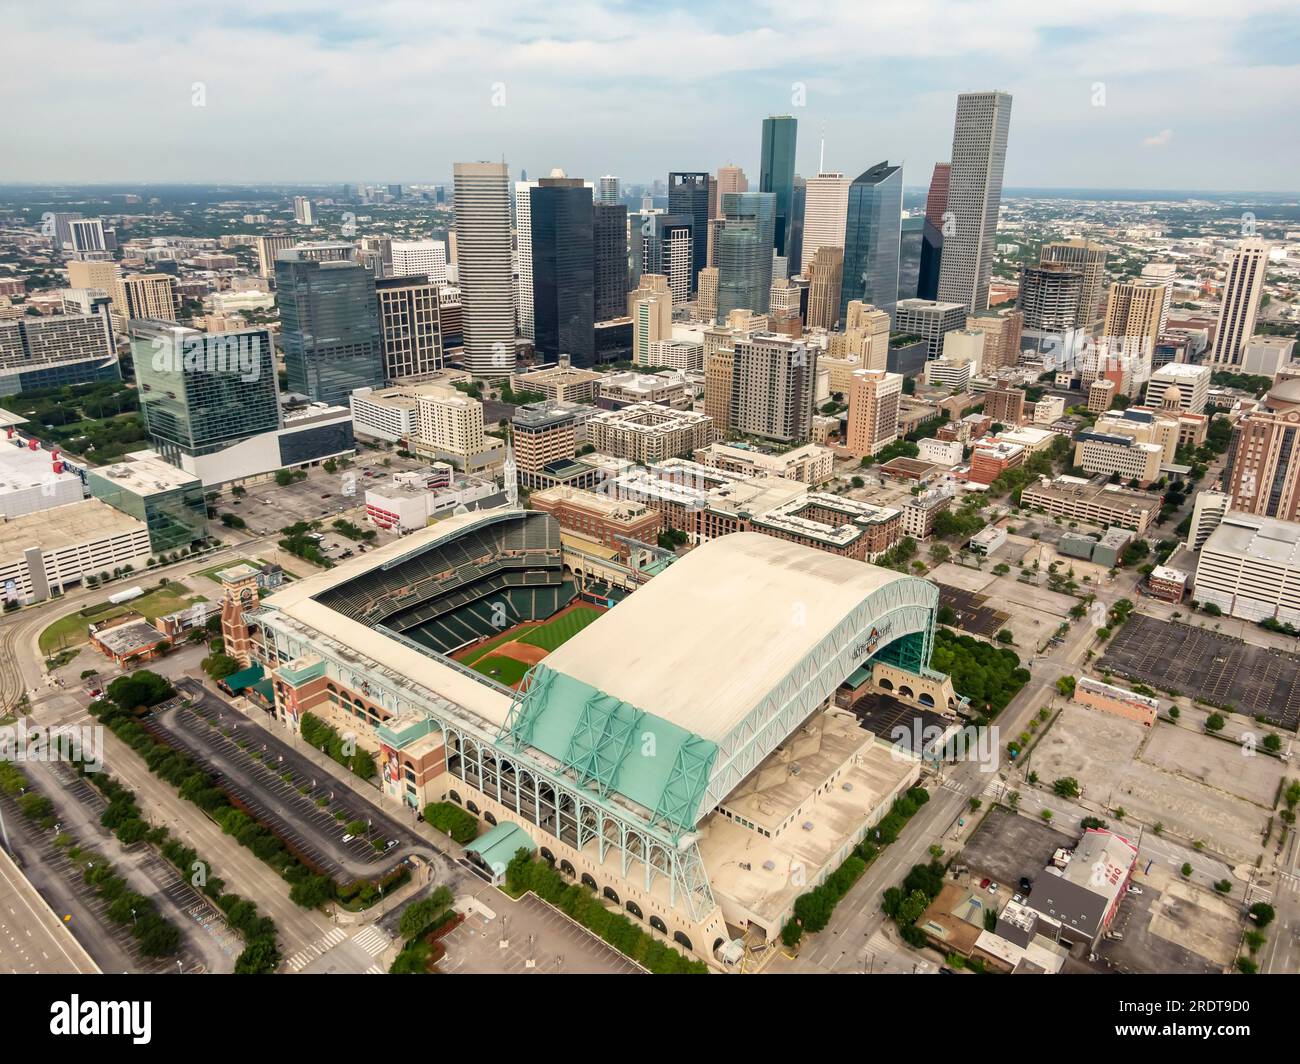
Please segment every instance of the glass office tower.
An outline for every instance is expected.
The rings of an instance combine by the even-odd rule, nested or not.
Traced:
[[[699,271],[708,265],[708,251],[707,240],[709,217],[709,194],[710,174],[697,172],[669,172],[669,214],[677,216],[686,216],[692,219],[692,235],[693,243],[690,288],[692,298],[697,292]]]
[[[204,333],[169,322],[136,319],[128,327],[142,415],[156,451],[176,465],[181,454],[192,456],[209,454],[254,435],[279,429],[281,421],[273,344],[270,329],[256,328],[217,334]]]
[[[847,306],[851,300],[861,300],[889,313],[892,319],[898,298],[902,200],[902,168],[882,161],[860,175],[850,186],[845,237],[845,249],[839,320],[847,321]]]
[[[922,261],[925,219],[921,214],[902,219],[901,225],[898,293],[898,299],[916,298]]]
[[[354,261],[309,261],[295,248],[280,253],[275,263],[276,299],[281,321],[281,338],[289,390],[321,402],[346,405],[353,389],[384,386],[383,349],[374,274]]]
[[[574,367],[589,368],[595,362],[594,339],[594,220],[592,190],[577,178],[543,178],[529,190],[535,351],[546,361],[554,360],[561,354],[569,354]]]
[[[717,321],[724,321],[733,309],[747,309],[757,314],[766,314],[769,308],[773,261],[772,253],[775,224],[775,194],[762,192],[724,193],[720,205],[724,221],[716,239],[716,253],[718,273]]]
[[[791,235],[797,128],[797,121],[792,115],[770,116],[763,121],[760,167],[760,192],[773,194],[775,198],[775,246],[778,256],[787,257]]]

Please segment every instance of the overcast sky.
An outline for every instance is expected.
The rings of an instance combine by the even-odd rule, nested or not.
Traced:
[[[1300,10],[1294,0],[1035,0],[796,0],[513,3],[497,0],[450,3],[380,0],[331,5],[295,0],[47,2],[0,0],[4,58],[0,65],[0,182],[444,181],[454,160],[505,157],[513,173],[545,174],[554,166],[588,179],[611,172],[633,182],[735,162],[756,176],[762,117],[787,111],[799,117],[798,172],[815,173],[823,127],[827,168],[855,174],[882,159],[904,164],[907,185],[925,185],[935,160],[948,159],[956,93],[997,87],[1014,94],[1006,185],[1287,191],[1300,186]]]

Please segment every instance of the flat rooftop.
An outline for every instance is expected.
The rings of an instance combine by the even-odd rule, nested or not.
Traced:
[[[200,484],[196,476],[166,461],[154,451],[146,450],[128,454],[124,460],[90,470],[94,474],[137,494],[147,494]]]
[[[25,446],[16,446],[11,442],[0,441],[0,494],[21,490],[47,483],[50,476],[58,480],[80,480],[76,475],[66,470],[58,474],[53,473],[53,452],[43,449],[32,450]],[[6,424],[0,419],[0,427]]]
[[[96,499],[87,500],[53,508],[0,522],[0,558],[10,558],[28,549],[37,547],[47,552],[88,543],[117,535],[145,529],[144,524]]]
[[[1264,560],[1292,568],[1300,568],[1300,523],[1292,522],[1240,513],[1229,512],[1213,532],[1202,549],[1202,558],[1207,553],[1224,553]]]

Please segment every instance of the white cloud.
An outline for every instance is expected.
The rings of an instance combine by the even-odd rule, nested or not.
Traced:
[[[1144,138],[1143,145],[1147,147],[1164,147],[1170,144],[1173,139],[1173,130],[1166,128],[1155,134]]]

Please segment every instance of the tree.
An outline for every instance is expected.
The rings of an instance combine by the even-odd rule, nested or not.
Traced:
[[[1259,928],[1263,928],[1269,925],[1275,917],[1275,910],[1270,904],[1263,902],[1256,902],[1250,906],[1249,915]]]
[[[148,670],[140,670],[134,673],[116,678],[107,686],[106,697],[124,712],[132,712],[139,709],[151,707],[163,701],[174,693],[171,683],[163,677]]]
[[[1080,793],[1080,789],[1077,779],[1073,777],[1064,777],[1056,779],[1052,785],[1054,793],[1058,796],[1068,798],[1077,798]]]
[[[1218,733],[1226,726],[1226,720],[1220,713],[1213,713],[1207,719],[1205,723],[1205,730],[1210,733]]]
[[[1264,749],[1271,753],[1277,753],[1281,748],[1282,742],[1279,736],[1275,733],[1267,733],[1261,742]]]
[[[1059,678],[1056,682],[1056,688],[1059,693],[1064,696],[1069,697],[1073,695],[1077,682],[1076,678],[1072,676],[1066,676]]]
[[[1193,868],[1191,864],[1185,861],[1181,868],[1181,873],[1184,878],[1190,878],[1193,872]]]

